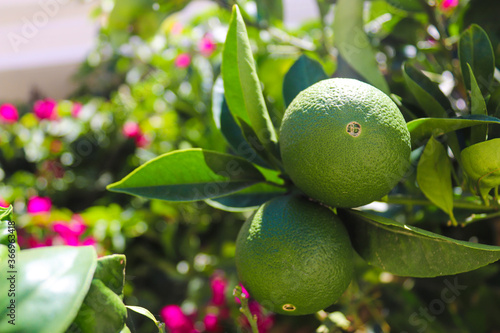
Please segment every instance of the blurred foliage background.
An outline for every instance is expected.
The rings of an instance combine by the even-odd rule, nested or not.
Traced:
[[[2,105],[0,112],[0,196],[2,206],[13,204],[16,216],[21,249],[59,244],[96,246],[99,254],[124,253],[127,257],[126,304],[145,307],[164,320],[172,332],[243,332],[247,324],[240,315],[231,290],[238,284],[233,262],[236,234],[249,212],[223,212],[203,203],[190,204],[161,202],[106,192],[105,186],[118,180],[149,159],[172,150],[194,147],[233,152],[217,129],[212,112],[212,89],[220,73],[221,55],[233,0],[214,0],[212,6],[183,25],[176,14],[190,4],[190,0],[131,0],[117,1],[103,0],[93,14],[102,24],[96,49],[89,55],[76,77],[80,88],[65,100],[53,101],[50,96],[37,96],[21,105]],[[260,332],[500,332],[500,275],[498,263],[457,276],[428,279],[398,277],[369,266],[357,257],[356,279],[338,303],[317,316],[287,317],[270,314],[254,303],[253,311],[259,315]],[[497,67],[500,63],[500,3],[494,0],[432,1],[373,0],[365,2],[365,31],[392,92],[406,102],[400,106],[406,120],[425,115],[404,83],[401,66],[406,60],[414,63],[427,72],[451,101],[457,114],[466,109],[467,95],[459,73],[457,43],[460,32],[472,23],[482,25],[492,41]],[[320,61],[330,76],[361,78],[334,48],[333,13],[336,0],[317,0],[318,18],[293,29],[284,27],[282,1],[240,0],[239,4],[245,18],[268,108],[278,123],[285,109],[282,91],[284,75],[302,53]],[[500,245],[500,221],[483,221],[460,228],[448,228],[445,214],[432,207],[377,204],[366,207],[378,213],[458,239]],[[128,325],[133,332],[153,332],[155,325],[130,311]],[[496,76],[488,105],[500,117],[500,87]],[[414,171],[394,190],[407,193],[415,191]],[[181,328],[169,327],[172,317],[183,323]],[[458,210],[457,219],[465,219],[470,212]]]

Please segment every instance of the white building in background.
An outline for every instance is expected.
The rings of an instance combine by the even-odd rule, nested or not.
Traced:
[[[76,88],[76,83],[71,79],[81,63],[94,46],[98,30],[98,24],[89,17],[91,10],[100,4],[100,0],[0,0],[0,103],[9,102],[20,102],[27,101],[31,92],[35,90],[46,96],[56,99],[64,98]],[[300,21],[318,17],[317,8],[314,0],[284,0],[285,22],[288,26]],[[213,4],[209,1],[201,0],[193,2],[181,13],[180,20],[186,20],[194,12],[202,10]]]

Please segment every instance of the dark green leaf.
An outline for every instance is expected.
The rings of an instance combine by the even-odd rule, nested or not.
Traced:
[[[456,274],[473,270],[494,262],[500,259],[500,247],[456,240],[446,237],[412,226],[401,224],[393,220],[364,212],[360,212],[344,210],[339,210],[338,214],[344,222],[350,233],[352,244],[359,255],[369,263],[393,274],[402,276],[425,277],[431,277]]]
[[[462,152],[463,167],[475,192],[482,197],[487,204],[489,201],[487,197],[489,191],[500,186],[500,139],[496,138],[488,141],[481,142],[466,148]]]
[[[283,84],[283,94],[286,106],[288,106],[297,95],[302,91],[315,83],[328,78],[328,77],[320,63],[310,58],[305,55],[301,55],[298,60],[294,63],[285,76]]]
[[[229,28],[223,52],[222,67],[222,74],[226,99],[230,110],[237,121],[243,121],[252,127],[257,135],[258,140],[273,156],[280,157],[277,148],[277,135],[272,123],[266,106],[261,87],[257,74],[250,44],[247,33],[246,27],[237,5],[234,5]]]
[[[479,116],[466,116],[458,118],[421,118],[413,120],[407,123],[408,130],[410,131],[411,136],[412,148],[415,148],[425,143],[427,139],[433,136],[437,136],[460,129],[483,124],[500,124],[500,119],[493,117],[477,115]]]
[[[387,2],[396,8],[411,12],[420,12],[424,10],[422,4],[423,3],[418,0],[386,0]]]
[[[123,303],[121,298],[105,285],[101,280],[94,278],[92,281],[91,286],[79,311],[77,316],[69,329],[67,333],[75,332],[88,333],[119,333],[124,327],[127,315],[127,311]]]
[[[337,47],[341,56],[346,60],[349,65],[361,75],[371,84],[387,94],[391,93],[384,77],[380,71],[376,59],[376,54],[363,28],[363,10],[364,0],[338,0],[335,9],[334,30],[336,47]]]
[[[259,207],[259,206],[277,196],[283,195],[287,192],[286,188],[274,186],[269,184],[261,183],[262,184],[257,184],[230,195],[222,197],[205,200],[211,206],[226,211],[237,212],[253,210]]]
[[[5,278],[0,279],[0,289],[2,296],[0,300],[0,332],[4,333],[17,332],[26,332],[49,333],[64,332],[68,327],[76,315],[89,289],[96,266],[97,257],[93,247],[54,246],[20,251],[16,261],[16,291],[14,297],[7,297],[10,281]],[[15,326],[10,324],[5,320],[9,311],[8,307],[11,299],[15,299],[16,315]],[[0,267],[2,272],[10,275],[9,269],[5,264]],[[27,321],[26,315],[30,315]]]
[[[427,115],[430,117],[441,118],[447,117],[447,111],[452,110],[451,105],[448,99],[439,88],[438,85],[433,82],[425,75],[414,67],[407,63],[405,63],[403,69],[404,79],[409,89]]]
[[[121,192],[153,199],[158,199],[170,201],[196,201],[226,195],[265,180],[262,174],[248,161],[239,157],[212,151],[197,148],[171,152],[160,156],[146,163],[135,170],[119,182],[109,185],[107,189],[117,192]]]
[[[473,115],[482,115],[486,116],[487,114],[486,104],[482,94],[478,85],[471,67],[467,64],[470,76],[469,76],[471,87],[470,97],[471,103],[471,109],[470,113]],[[487,129],[487,124],[482,125],[473,127],[471,130],[471,144],[472,144],[484,141],[486,139]]]
[[[245,139],[241,129],[228,108],[224,95],[224,90],[222,78],[218,78],[214,85],[212,97],[212,112],[216,126],[221,132],[235,153],[256,164],[267,167],[268,165],[263,159],[259,157],[257,153],[249,144]]]
[[[495,67],[495,60],[492,46],[487,34],[481,27],[473,23],[469,28],[462,33],[459,42],[458,47],[460,62],[462,73],[467,90],[472,90],[471,79],[468,64],[469,64],[478,82],[478,85],[483,94],[488,93],[493,77]]]
[[[454,225],[457,224],[453,214],[453,192],[451,180],[451,163],[445,149],[442,144],[437,141],[434,137],[431,137],[428,142],[420,158],[417,168],[417,181],[420,189],[429,200],[449,215]]]

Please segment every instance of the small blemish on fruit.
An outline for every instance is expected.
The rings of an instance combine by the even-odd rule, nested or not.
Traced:
[[[346,132],[350,135],[354,137],[356,137],[360,135],[361,133],[361,125],[358,123],[354,121],[348,123],[346,128]]]
[[[296,307],[294,305],[290,304],[284,304],[282,307],[283,310],[285,311],[289,311],[289,312],[297,310],[296,309]]]

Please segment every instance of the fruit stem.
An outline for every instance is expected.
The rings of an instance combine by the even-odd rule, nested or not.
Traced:
[[[249,308],[248,304],[248,300],[244,293],[243,292],[241,286],[240,287],[239,285],[235,287],[233,291],[233,295],[239,299],[240,301],[241,306],[239,310],[244,314],[248,321],[250,325],[252,332],[253,333],[259,333],[257,323],[257,316],[252,314]]]
[[[434,205],[432,202],[424,198],[416,198],[408,196],[398,195],[392,196],[387,196],[378,201],[385,202],[390,204],[413,205]],[[454,208],[463,209],[490,211],[498,210],[498,207],[492,206],[486,206],[477,202],[468,201],[460,200],[454,200],[453,205]]]

